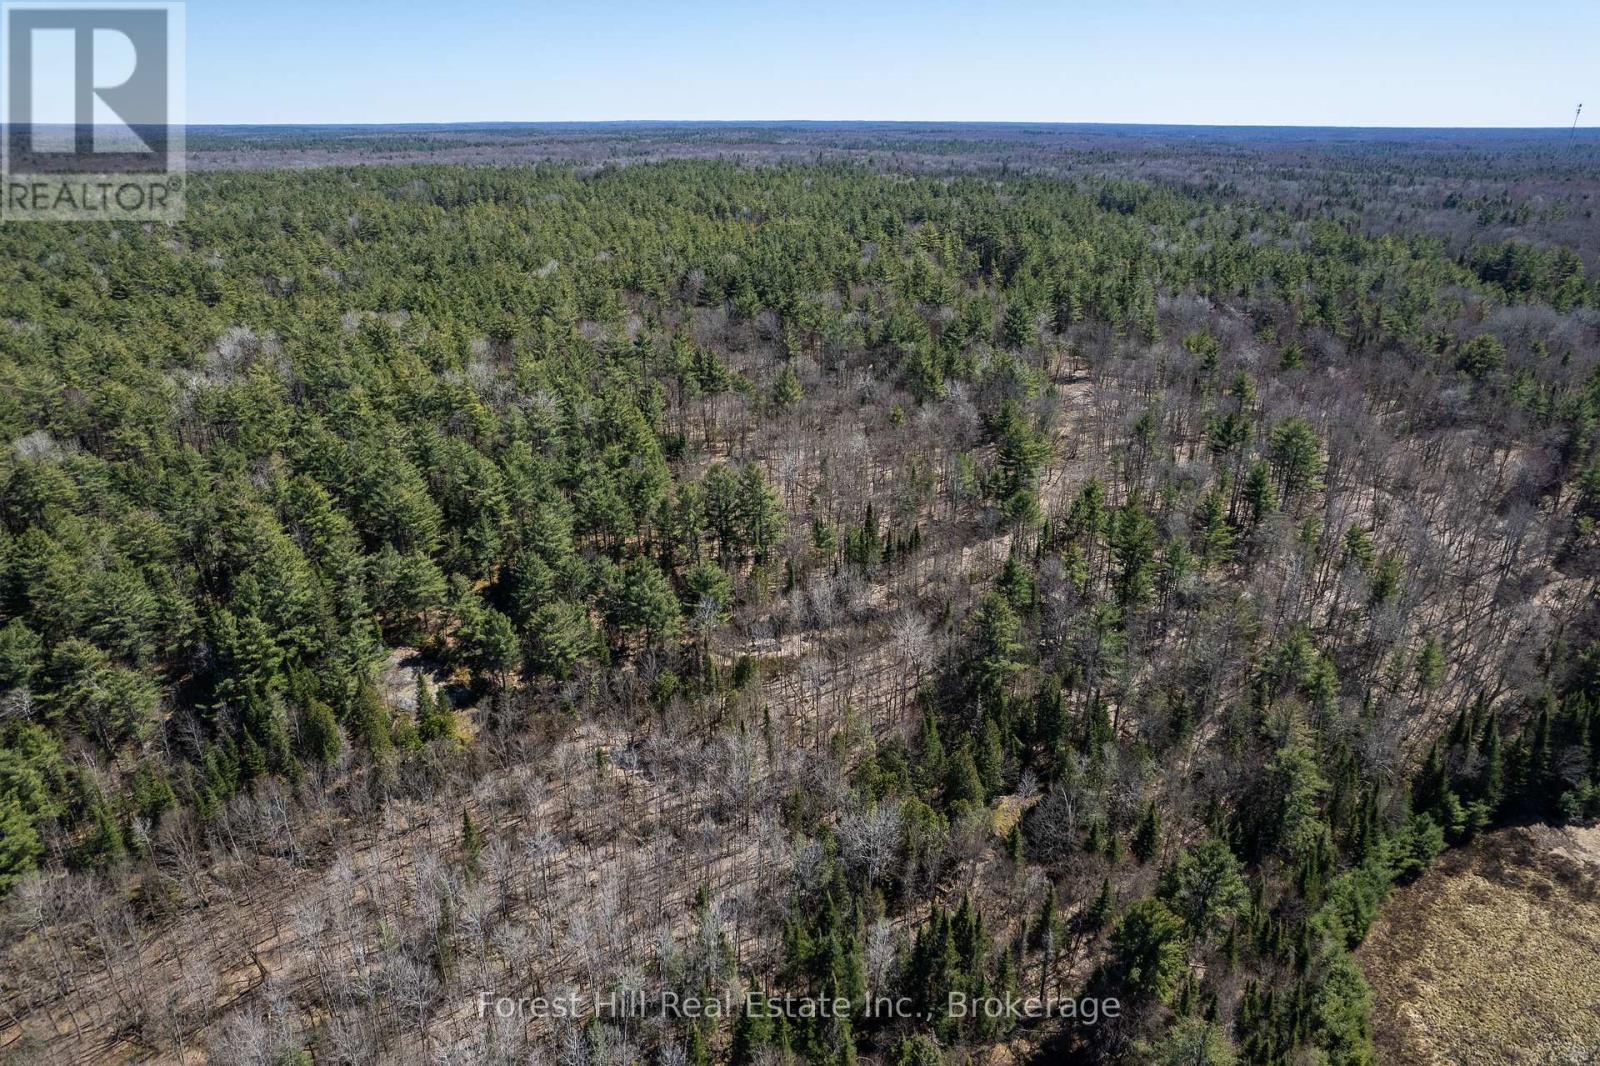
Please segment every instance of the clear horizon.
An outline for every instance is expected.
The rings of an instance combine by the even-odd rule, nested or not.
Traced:
[[[1580,100],[1600,108],[1600,4],[1560,0],[1528,12],[1478,1],[1417,0],[1403,11],[1369,0],[1332,8],[1289,10],[1257,0],[1204,9],[1162,0],[1130,0],[1113,10],[1021,0],[986,5],[895,0],[868,6],[821,0],[806,7],[716,0],[681,11],[632,1],[582,5],[487,0],[468,9],[355,0],[331,9],[299,0],[263,6],[235,0],[197,0],[187,5],[189,125],[381,125],[579,122],[900,122],[1444,129],[1565,129]]]
[[[1448,126],[1346,125],[1291,123],[1143,122],[1035,121],[1004,119],[782,118],[633,118],[547,119],[509,119],[426,121],[393,120],[368,122],[309,121],[303,122],[189,122],[185,128],[396,128],[583,127],[637,125],[803,126],[807,125],[868,126],[1081,128],[1085,127],[1143,129],[1244,130],[1308,130],[1402,132],[1489,132],[1568,133],[1574,126]],[[1600,130],[1580,122],[1575,125],[1577,134],[1594,134]]]

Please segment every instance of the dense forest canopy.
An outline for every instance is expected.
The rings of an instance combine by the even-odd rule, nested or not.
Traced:
[[[597,1059],[932,1062],[1010,1040],[1088,1061],[1371,1063],[1368,989],[1350,955],[1392,885],[1415,877],[1443,849],[1510,820],[1590,821],[1600,814],[1600,285],[1576,244],[1491,233],[1512,205],[1454,203],[1483,227],[1468,240],[1205,183],[971,167],[936,174],[841,163],[678,161],[599,167],[406,165],[194,174],[186,221],[169,227],[45,225],[0,227],[0,892],[7,894],[0,1033],[23,1052],[111,1037],[129,1054],[180,1056],[201,1045],[215,1061],[365,1060],[412,1045],[510,1062],[529,1040]],[[517,995],[564,985],[909,999],[919,1016],[485,1027],[466,1006],[480,987]],[[1090,1025],[940,1016],[951,993],[1119,997],[1125,1014]],[[213,932],[161,997],[140,990],[164,966],[150,944],[186,922]],[[248,951],[218,941],[220,922],[253,931]],[[1403,184],[1378,155],[1368,181]]]

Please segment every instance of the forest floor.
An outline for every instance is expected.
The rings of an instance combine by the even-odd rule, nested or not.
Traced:
[[[1539,827],[1505,830],[1445,856],[1422,879],[1395,892],[1357,955],[1373,989],[1375,1037],[1382,1062],[1447,1066],[1516,1066],[1594,1062],[1600,1039],[1600,829]]]

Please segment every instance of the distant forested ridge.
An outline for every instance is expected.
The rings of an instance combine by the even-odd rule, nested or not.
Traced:
[[[1440,850],[1508,820],[1600,817],[1600,286],[1573,245],[1505,235],[1516,206],[1478,204],[1482,229],[1459,241],[1399,221],[1386,232],[1218,184],[680,160],[601,168],[395,166],[194,174],[187,220],[175,226],[0,226],[0,894],[7,895],[0,1037],[40,1056],[113,1024],[84,990],[122,997],[124,1051],[245,1061],[244,1045],[331,1061],[424,1043],[494,1056],[561,1039],[598,1061],[621,1045],[675,1063],[878,1060],[911,1066],[1009,1041],[1089,1061],[1371,1063],[1369,992],[1351,956],[1391,884],[1415,877]],[[921,1020],[760,1019],[510,1034],[466,1019],[461,1005],[485,985],[515,995],[561,983],[911,999]],[[184,921],[202,928],[245,900],[272,921],[249,957],[213,938],[210,976],[162,1001],[139,992],[163,964],[145,950]],[[587,858],[622,841],[674,851],[673,895],[576,917]],[[1124,1018],[1090,1027],[939,1017],[950,991],[1120,996]],[[339,883],[399,836],[397,810],[424,827],[402,879],[338,913],[270,894]],[[627,797],[649,811],[610,826],[594,810]],[[239,971],[240,1001],[206,990]]]

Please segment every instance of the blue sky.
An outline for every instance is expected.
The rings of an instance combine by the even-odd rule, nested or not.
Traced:
[[[989,3],[898,0],[794,3],[716,0],[675,3],[470,0],[434,4],[394,0],[191,0],[188,4],[188,120],[192,123],[427,122],[652,119],[838,119],[1431,126],[1566,126],[1579,100],[1600,115],[1600,0],[1548,0],[1531,3],[1425,0],[1299,2],[1004,0]]]

